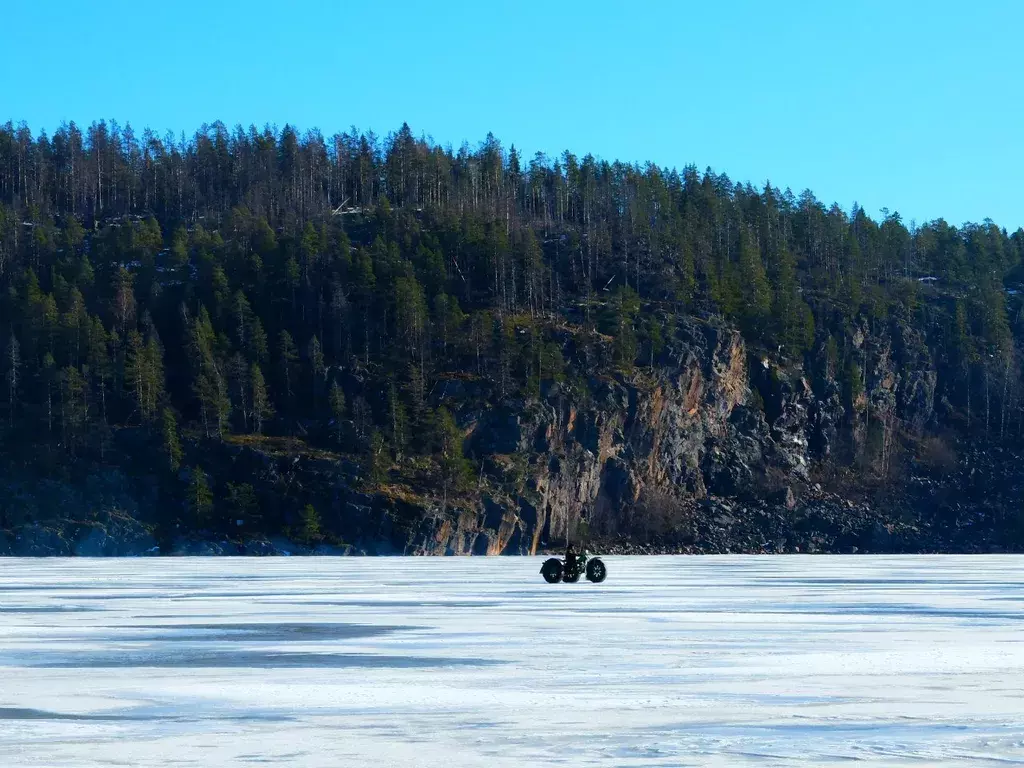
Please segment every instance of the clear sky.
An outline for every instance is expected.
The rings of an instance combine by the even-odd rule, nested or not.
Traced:
[[[36,132],[72,120],[116,119],[133,127],[192,132],[204,122],[317,126],[327,134],[355,125],[384,135],[408,121],[415,134],[425,133],[443,144],[478,143],[488,131],[526,151],[592,153],[604,158],[716,169],[736,180],[813,190],[825,203],[858,201],[874,216],[884,206],[918,222],[942,216],[954,223],[990,218],[1012,230],[1024,223],[1024,4],[1021,0],[848,0],[619,1],[605,0],[378,2],[338,0],[179,0],[165,3],[52,1],[11,3],[4,11],[5,47],[0,77],[0,120],[26,121]]]

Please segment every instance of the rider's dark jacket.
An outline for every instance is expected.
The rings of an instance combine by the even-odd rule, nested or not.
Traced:
[[[567,547],[565,557],[565,570],[568,572],[575,570],[577,557],[575,550],[571,545]]]

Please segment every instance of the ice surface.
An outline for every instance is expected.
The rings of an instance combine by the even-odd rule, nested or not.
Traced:
[[[1024,765],[1024,557],[727,556],[721,557],[605,558],[610,572],[605,584],[548,585],[540,578],[540,559],[254,558],[0,560],[0,766],[454,766],[593,765],[605,766],[886,765]]]

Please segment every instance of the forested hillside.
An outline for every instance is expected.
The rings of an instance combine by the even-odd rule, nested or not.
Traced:
[[[505,552],[543,549],[587,518],[591,536],[693,550],[819,548],[971,549],[1024,544],[1014,489],[1024,406],[1020,363],[1023,230],[1010,233],[994,224],[907,223],[894,211],[879,219],[768,185],[759,189],[710,171],[632,165],[570,154],[525,158],[490,135],[477,147],[445,148],[402,129],[388,135],[202,126],[193,137],[158,136],[102,122],[46,134],[10,124],[0,128],[0,463],[0,553],[198,551],[259,551],[318,545],[337,551]]]

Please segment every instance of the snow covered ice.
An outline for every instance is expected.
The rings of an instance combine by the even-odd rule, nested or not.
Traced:
[[[653,766],[836,765],[857,761],[874,765],[1024,765],[1024,556],[719,557],[605,558],[610,572],[605,584],[547,585],[539,575],[540,558],[435,559],[379,558],[0,560],[0,766],[363,766]]]

